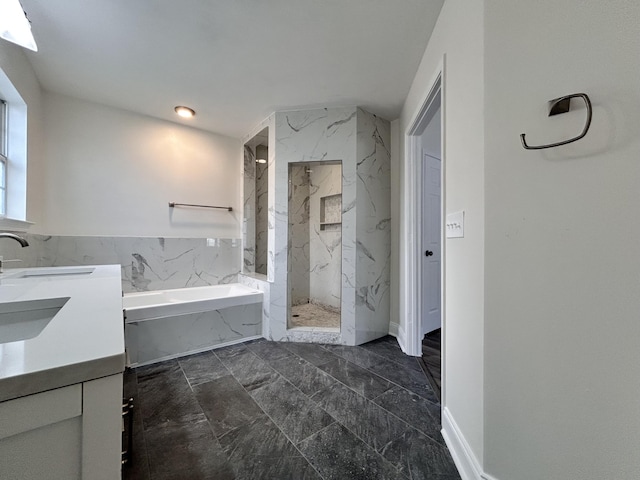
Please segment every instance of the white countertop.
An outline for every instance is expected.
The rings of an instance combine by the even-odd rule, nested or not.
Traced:
[[[22,277],[24,273],[43,269],[9,269],[0,275],[0,303],[66,297],[71,297],[39,335],[31,339],[0,344],[0,402],[5,400],[123,372],[125,364],[125,354],[122,309],[121,273],[119,265],[91,266],[95,270],[90,274]]]

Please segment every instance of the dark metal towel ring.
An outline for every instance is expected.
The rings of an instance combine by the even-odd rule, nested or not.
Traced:
[[[571,139],[555,143],[543,145],[531,146],[526,143],[525,137],[524,133],[520,135],[522,145],[525,149],[532,150],[544,149],[556,147],[571,143],[581,139],[586,135],[590,127],[592,116],[592,106],[588,95],[583,93],[578,93],[574,94],[568,95],[549,101],[550,109],[549,116],[565,113],[570,110],[570,102],[572,98],[582,98],[586,104],[587,112],[587,118],[585,126],[581,134]]]

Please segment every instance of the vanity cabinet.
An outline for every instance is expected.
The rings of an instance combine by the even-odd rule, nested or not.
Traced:
[[[15,479],[66,479],[115,480],[121,478],[122,380],[122,373],[0,402],[0,478]]]

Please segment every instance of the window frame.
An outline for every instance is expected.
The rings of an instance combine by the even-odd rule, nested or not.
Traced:
[[[7,191],[8,187],[7,182],[7,175],[9,159],[8,150],[9,130],[8,119],[8,103],[4,99],[0,98],[0,169],[0,217],[6,217],[7,211]]]

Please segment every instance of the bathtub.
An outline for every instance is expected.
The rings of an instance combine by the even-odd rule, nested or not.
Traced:
[[[261,337],[262,327],[262,292],[239,284],[228,284],[212,286],[123,294],[123,306],[125,321],[125,341],[129,366],[140,366],[196,353]]]

